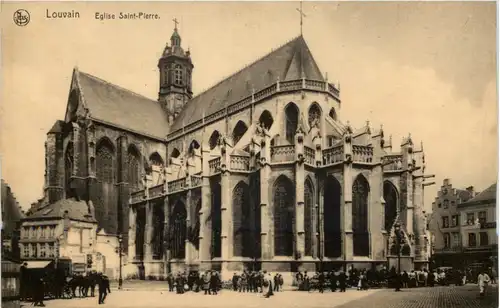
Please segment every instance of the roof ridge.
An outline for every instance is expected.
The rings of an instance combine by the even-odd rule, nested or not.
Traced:
[[[280,45],[276,48],[267,53],[248,64],[243,67],[230,75],[224,77],[220,80],[211,86],[203,90],[198,94],[192,98],[191,99],[191,100],[205,93],[219,85],[223,82],[231,78],[240,73],[247,68],[251,66],[268,57],[277,51],[291,43],[302,37],[302,35],[293,38]]]
[[[128,89],[121,86],[108,81],[94,75],[79,70],[78,73],[81,74],[85,75],[100,82],[114,87],[129,93],[135,96],[149,100],[156,103],[157,101],[140,94]]]

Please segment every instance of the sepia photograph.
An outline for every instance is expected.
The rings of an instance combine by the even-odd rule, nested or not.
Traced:
[[[1,46],[0,163],[2,220],[1,281],[2,307],[107,307],[244,308],[248,307],[375,308],[495,308],[499,306],[497,211],[498,140],[497,55],[497,3],[493,1],[420,2],[358,1],[180,1],[42,2],[12,1],[1,3]]]

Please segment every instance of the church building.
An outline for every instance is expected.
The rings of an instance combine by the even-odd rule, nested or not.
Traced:
[[[423,195],[426,177],[423,146],[414,144],[410,135],[394,145],[381,128],[372,128],[369,123],[356,128],[338,117],[341,106],[340,87],[329,82],[316,63],[302,34],[199,94],[193,96],[192,87],[193,61],[189,50],[184,50],[176,27],[158,62],[159,88],[157,101],[145,97],[74,68],[65,118],[56,122],[47,135],[46,150],[46,203],[52,203],[67,197],[92,201],[99,230],[104,229],[107,234],[122,234],[127,255],[126,264],[141,277],[160,278],[171,272],[192,269],[220,269],[223,279],[245,268],[287,273],[303,270],[311,271],[351,266],[366,268],[385,265],[400,252],[411,268],[427,266],[427,242]],[[395,245],[395,224],[401,227],[401,245]]]

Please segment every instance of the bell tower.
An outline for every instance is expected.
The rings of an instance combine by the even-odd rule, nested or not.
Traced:
[[[160,76],[159,95],[158,100],[162,105],[168,116],[169,123],[172,124],[173,121],[181,111],[188,100],[192,98],[192,71],[194,67],[192,63],[189,50],[184,51],[181,45],[181,39],[177,28],[178,20],[174,19],[175,26],[174,31],[170,39],[170,46],[167,44],[158,63]]]

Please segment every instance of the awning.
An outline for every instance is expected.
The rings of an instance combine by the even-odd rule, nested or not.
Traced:
[[[27,261],[23,263],[27,263],[27,268],[29,269],[40,268],[44,268],[48,266],[52,261]]]

